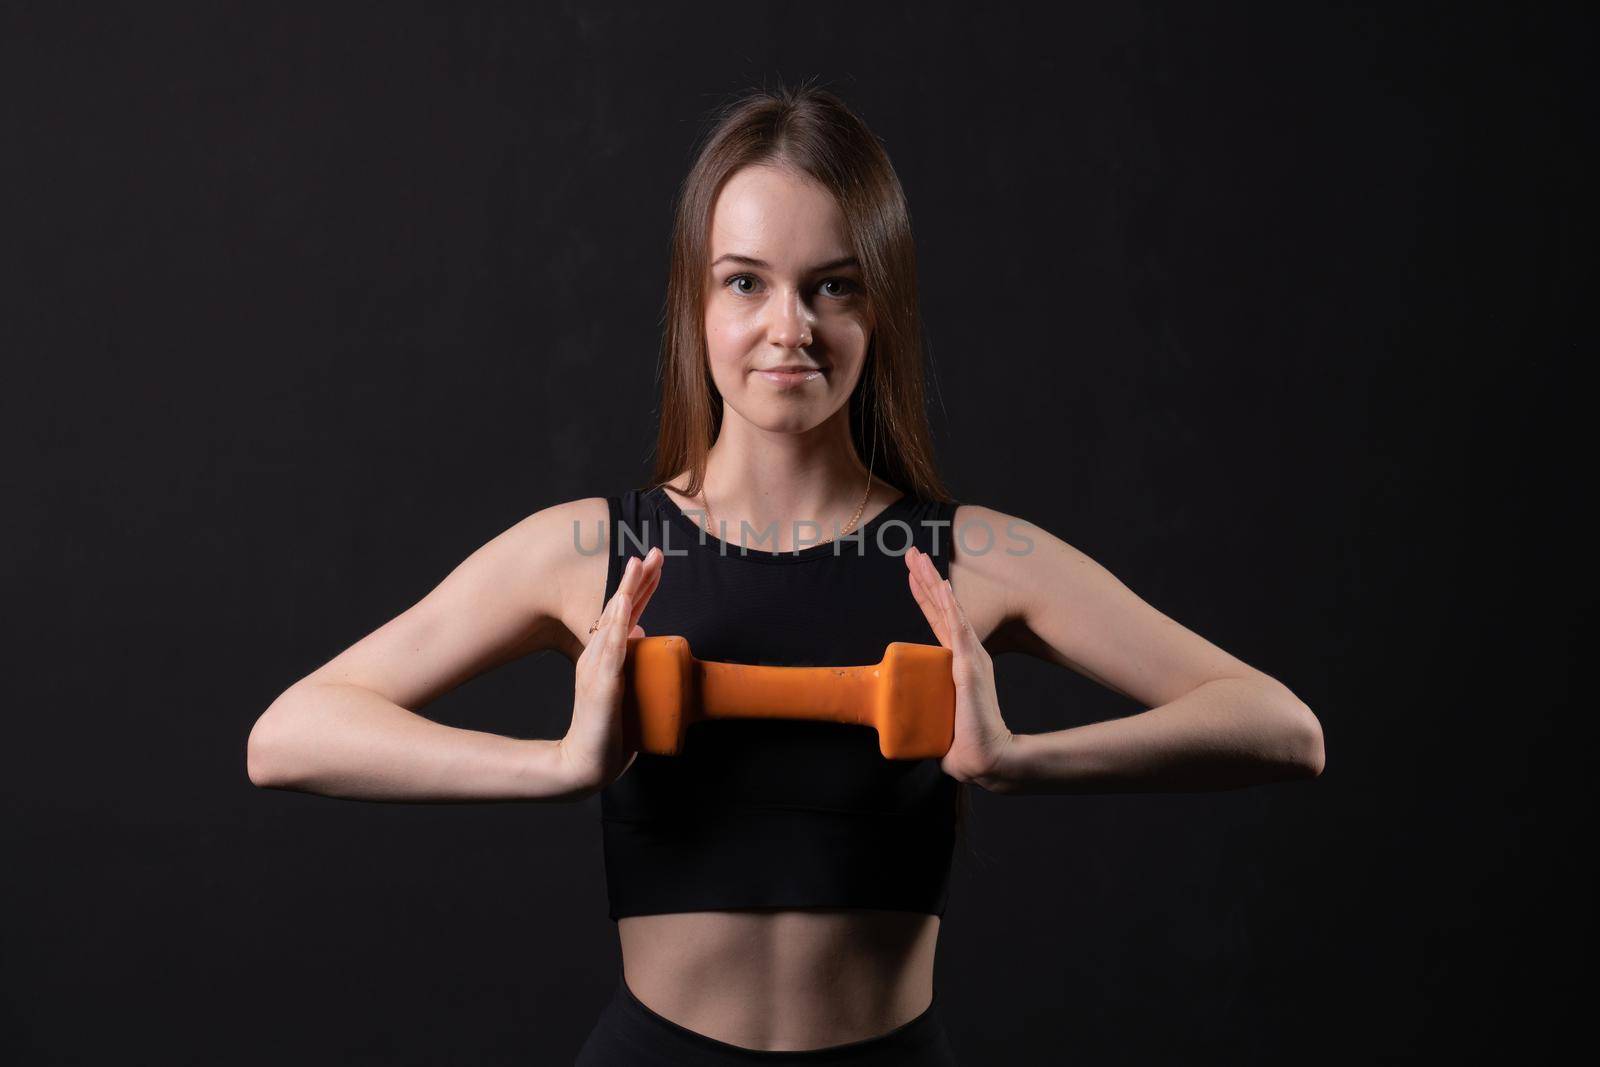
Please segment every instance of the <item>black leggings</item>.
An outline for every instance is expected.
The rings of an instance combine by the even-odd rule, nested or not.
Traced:
[[[850,1043],[796,1051],[757,1050],[726,1043],[681,1026],[652,1011],[635,997],[623,978],[619,978],[616,993],[604,1009],[575,1061],[575,1067],[684,1067],[759,1064],[828,1064],[837,1067],[958,1067],[936,1007],[936,1000],[921,1014],[886,1034]]]

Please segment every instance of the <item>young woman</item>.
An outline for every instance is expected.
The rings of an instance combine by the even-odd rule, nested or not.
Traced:
[[[538,511],[478,549],[421,601],[292,686],[262,715],[249,741],[250,778],[260,785],[387,801],[572,800],[600,793],[608,893],[622,948],[623,975],[578,1059],[585,1064],[790,1062],[954,1063],[932,993],[935,951],[965,787],[1020,792],[1222,788],[1321,773],[1324,752],[1318,719],[1288,688],[1154,610],[1097,563],[1046,531],[988,507],[953,503],[934,469],[924,411],[914,254],[903,191],[876,137],[830,92],[804,87],[751,93],[723,109],[680,192],[672,256],[655,481],[648,489],[566,502]],[[874,664],[893,640],[949,647],[957,698],[953,745],[940,760],[888,760],[869,727],[805,721],[725,720],[695,725],[677,757],[627,752],[621,727],[622,671],[630,637],[681,634],[700,660],[777,665]],[[576,664],[572,724],[560,741],[515,739],[443,726],[413,712],[477,673],[541,648],[557,648]],[[1032,736],[1008,731],[995,692],[992,655],[1022,652],[1077,670],[1151,710],[1111,721]]]

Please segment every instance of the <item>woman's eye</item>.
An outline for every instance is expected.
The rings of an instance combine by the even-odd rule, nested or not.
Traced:
[[[760,281],[750,274],[736,274],[727,279],[723,284],[741,295],[749,295],[754,292],[754,288],[746,287],[745,282],[754,287]],[[837,299],[848,297],[856,293],[856,285],[852,280],[844,278],[830,278],[821,283],[824,288],[831,285],[841,288],[826,294]]]

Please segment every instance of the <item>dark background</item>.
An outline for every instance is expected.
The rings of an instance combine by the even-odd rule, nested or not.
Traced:
[[[1583,82],[1592,28],[1554,7],[1109,4],[1059,9],[922,5],[329,5],[323,10],[213,3],[5,6],[0,36],[7,699],[0,1058],[16,1063],[569,1063],[615,984],[621,960],[606,909],[596,799],[578,805],[382,805],[254,789],[244,771],[247,732],[280,690],[422,596],[472,550],[532,510],[645,482],[654,439],[655,369],[672,200],[709,107],[746,85],[813,78],[842,95],[883,138],[908,193],[918,238],[937,445],[952,493],[1038,523],[1099,560],[1159,609],[1291,686],[1322,718],[1329,764],[1319,780],[1214,794],[975,797],[974,853],[960,853],[935,981],[955,1046],[971,1063],[1333,1063],[1544,1051],[1562,1035],[1591,931],[1584,860],[1588,726],[1572,703],[1580,541],[1587,407],[1562,365],[1594,348],[1576,316]],[[427,709],[441,721],[525,737],[560,737],[571,708],[571,666],[552,651],[477,679]],[[1011,728],[1033,733],[1140,710],[1068,670],[1002,656],[998,689]]]

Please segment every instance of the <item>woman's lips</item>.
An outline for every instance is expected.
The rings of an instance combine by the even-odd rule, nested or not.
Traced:
[[[773,383],[782,386],[796,385],[816,379],[820,379],[823,375],[823,371],[819,369],[785,371],[763,370],[755,372],[760,376]]]

